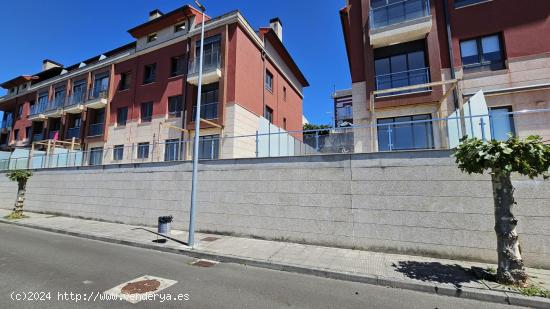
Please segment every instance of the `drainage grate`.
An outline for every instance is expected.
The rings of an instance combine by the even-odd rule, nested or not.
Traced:
[[[219,239],[220,238],[214,237],[213,237],[209,236],[211,237],[206,237],[201,239],[201,241],[210,242],[212,242]]]
[[[154,291],[158,289],[160,286],[160,282],[157,280],[152,279],[154,280],[143,280],[129,283],[122,287],[121,290],[122,294],[141,294]]]
[[[215,261],[206,260],[202,259],[200,260],[198,260],[192,263],[191,265],[195,266],[204,267],[211,267],[219,263]]]

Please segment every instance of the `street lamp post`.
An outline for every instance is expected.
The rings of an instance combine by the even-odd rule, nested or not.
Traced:
[[[193,159],[192,182],[191,199],[189,225],[188,244],[192,248],[194,245],[195,219],[196,198],[197,190],[198,168],[199,141],[200,131],[200,118],[201,102],[202,80],[203,56],[204,46],[204,42],[205,8],[199,1],[195,0],[195,2],[200,9],[202,13],[201,38],[200,43],[199,68],[198,77],[198,87],[197,102],[195,120],[195,130],[193,150]]]

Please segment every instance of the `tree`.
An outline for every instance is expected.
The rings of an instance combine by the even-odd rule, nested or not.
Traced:
[[[514,189],[510,176],[513,171],[532,179],[538,176],[542,176],[547,180],[550,166],[550,145],[543,144],[539,136],[529,136],[523,141],[511,135],[507,141],[485,141],[475,138],[462,138],[460,144],[453,154],[460,169],[465,172],[480,174],[490,169],[493,191],[495,224],[494,228],[497,236],[497,250],[498,258],[497,281],[501,283],[525,286],[528,277],[525,271],[516,228],[518,221],[513,214],[513,206],[517,204],[514,199]]]
[[[24,199],[25,201],[26,185],[28,180],[32,175],[31,171],[21,170],[14,170],[7,173],[6,176],[12,181],[16,181],[18,185],[17,200],[16,198],[15,205],[13,211],[7,218],[12,219],[20,219],[24,217],[23,213]]]

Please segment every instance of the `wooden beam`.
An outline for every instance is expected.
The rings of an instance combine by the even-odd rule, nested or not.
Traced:
[[[394,92],[404,91],[422,88],[427,88],[437,86],[441,86],[447,84],[457,83],[459,81],[456,79],[451,79],[453,80],[448,80],[444,81],[434,82],[423,84],[393,88],[389,89],[379,90],[373,91],[373,94],[376,95],[384,94]]]
[[[169,124],[165,123],[166,122],[161,122],[160,125],[174,129],[179,130],[183,132],[187,132],[189,130],[182,128]]]
[[[201,118],[200,121],[215,127],[222,128],[222,126],[218,124],[211,121],[207,120]]]
[[[457,83],[454,83],[448,91],[447,89],[447,91],[440,100],[438,106],[442,106],[441,105],[452,93],[457,87]]]

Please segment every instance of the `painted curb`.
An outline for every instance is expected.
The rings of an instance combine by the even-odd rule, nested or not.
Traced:
[[[125,240],[99,236],[30,224],[14,221],[0,220],[0,223],[9,224],[50,232],[105,242],[171,253],[180,254],[199,259],[208,259],[226,263],[234,263],[269,269],[303,274],[334,279],[375,285],[436,294],[441,295],[488,302],[545,309],[550,307],[550,299],[538,297],[529,297],[517,294],[512,294],[501,291],[489,290],[480,290],[466,287],[460,288],[454,288],[447,286],[421,282],[413,282],[373,275],[360,275],[342,272],[338,272],[322,269],[270,262],[226,255],[221,255],[205,251],[201,251],[190,249],[179,249],[164,247]]]

